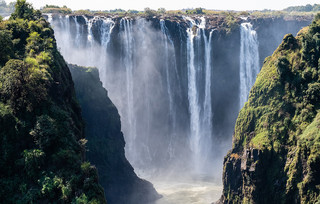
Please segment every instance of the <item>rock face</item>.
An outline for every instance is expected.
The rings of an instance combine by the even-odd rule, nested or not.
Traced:
[[[147,18],[110,16],[61,16],[53,14],[50,18],[62,52],[66,60],[75,64],[98,67],[103,86],[107,88],[110,97],[116,105],[121,116],[122,128],[126,141],[126,149],[127,157],[136,169],[150,169],[163,171],[174,166],[186,168],[187,165],[190,171],[199,166],[196,162],[190,163],[189,158],[197,157],[193,153],[206,148],[195,148],[190,141],[191,135],[198,135],[202,147],[207,147],[202,144],[210,144],[212,152],[208,151],[197,160],[218,159],[207,163],[221,162],[228,146],[231,142],[231,137],[239,109],[240,81],[240,50],[241,38],[239,26],[244,20],[235,17],[217,16],[185,16]],[[258,37],[260,54],[259,58],[262,59],[271,54],[278,44],[270,43],[269,39],[280,41],[287,32],[296,33],[302,26],[310,23],[309,19],[296,19],[290,20],[265,18],[267,19],[247,19],[257,31]],[[211,111],[208,122],[203,118],[209,107]],[[196,113],[199,113],[199,117],[203,120],[197,124]],[[190,33],[188,29],[192,30],[193,36],[192,47]],[[194,77],[190,76],[191,70],[195,72]],[[196,81],[194,88],[189,85]],[[209,97],[212,102],[206,103]],[[196,134],[190,134],[195,129]]]
[[[76,100],[74,86],[68,66],[58,51],[52,29],[47,21],[25,1],[19,0],[16,3],[16,10],[8,21],[0,21],[0,127],[0,197],[1,203],[106,203],[103,188],[99,185],[97,172],[95,167],[91,166],[89,162],[85,161],[85,139],[83,122],[79,105]]]
[[[137,177],[132,167],[125,157],[124,147],[125,143],[121,129],[120,117],[116,108],[108,96],[107,91],[103,88],[99,78],[98,70],[94,68],[85,68],[74,65],[69,66],[75,85],[76,94],[82,110],[82,114],[85,121],[85,131],[88,141],[87,145],[88,149],[87,156],[88,160],[97,167],[99,175],[99,180],[105,191],[106,198],[110,204],[125,204],[148,203],[157,199],[159,196],[153,187],[152,184]]]
[[[319,60],[320,52],[320,15],[317,15],[311,25],[301,30],[296,37],[290,34],[286,35],[274,54],[266,59],[254,86],[251,90],[248,101],[240,112],[236,123],[232,149],[225,158],[224,163],[223,182],[224,188],[220,203],[316,203],[320,198],[320,191],[319,187],[320,181],[320,134],[319,130],[320,120],[319,110],[320,106],[320,81],[319,74],[320,64]]]

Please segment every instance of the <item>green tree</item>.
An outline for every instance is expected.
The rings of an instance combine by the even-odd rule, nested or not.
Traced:
[[[164,8],[159,8],[157,12],[161,14],[165,14],[166,13],[166,9]]]
[[[147,6],[144,10],[146,16],[148,17],[152,17],[157,15],[156,11],[151,9],[148,7]]]
[[[27,3],[26,0],[17,0],[16,4],[15,5],[15,10],[11,15],[11,19],[15,19],[19,18],[29,20],[33,20],[40,19],[41,15],[41,12],[37,10],[34,10],[31,4]]]
[[[11,39],[12,37],[10,32],[6,30],[0,30],[0,63],[0,67],[4,66],[7,61],[13,56],[13,44]]]

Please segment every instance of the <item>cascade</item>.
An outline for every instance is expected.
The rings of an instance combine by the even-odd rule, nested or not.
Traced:
[[[133,85],[134,87],[133,80],[133,71],[134,63],[133,52],[134,48],[132,32],[133,32],[132,20],[127,19],[123,17],[120,21],[120,29],[123,33],[123,43],[122,60],[125,67],[126,81],[126,100],[127,104],[126,111],[127,117],[126,121],[128,126],[127,128],[128,132],[127,138],[128,146],[128,152],[131,153],[126,155],[133,161],[136,157],[134,147],[135,149],[136,131],[136,122],[134,113]]]
[[[203,140],[201,140],[201,142],[200,146],[202,147],[202,151],[204,152],[203,156],[206,157],[205,160],[209,159],[210,153],[212,146],[212,139],[211,137],[213,133],[212,128],[212,115],[213,117],[212,106],[211,86],[212,84],[211,80],[212,70],[212,63],[211,59],[212,59],[211,53],[212,39],[213,30],[210,31],[209,35],[209,39],[207,39],[205,35],[205,31],[204,30],[202,31],[204,42],[205,40],[205,94],[203,108],[202,126]]]
[[[187,46],[188,58],[187,56],[188,63],[187,61],[188,67],[188,97],[189,101],[190,121],[190,143],[191,149],[194,153],[193,163],[194,162],[196,163],[195,167],[197,168],[199,165],[197,164],[199,161],[200,151],[199,153],[200,130],[200,109],[198,99],[198,94],[196,84],[196,72],[198,67],[196,67],[195,63],[195,59],[194,42],[195,34],[192,27],[197,26],[197,25],[194,20],[188,17],[185,19],[188,20],[190,25],[187,29],[188,37]],[[197,29],[196,34],[197,34],[199,30]]]
[[[202,173],[205,169],[207,160],[210,156],[212,141],[211,139],[212,135],[212,119],[211,96],[211,40],[213,31],[211,31],[208,38],[205,33],[206,20],[202,16],[199,23],[189,17],[184,17],[189,23],[189,27],[187,28],[188,38],[187,44],[188,58],[188,93],[190,117],[190,146],[193,153],[193,160],[195,167],[196,173]],[[203,71],[205,76],[205,88],[204,99],[201,100],[200,93]],[[205,63],[203,63],[202,57],[201,47],[204,47],[204,52],[205,54],[204,59]],[[196,48],[198,52],[194,52]],[[196,26],[196,32],[194,29]],[[205,44],[202,46],[202,42]],[[197,47],[195,44],[196,41]]]
[[[47,14],[48,16],[48,22],[51,23],[52,21],[52,14],[51,13]]]
[[[100,78],[110,97],[118,109],[121,117],[121,127],[126,143],[125,152],[128,159],[133,165],[138,174],[141,170],[163,171],[163,168],[176,172],[183,168],[187,169],[197,175],[211,173],[208,165],[213,165],[216,151],[216,130],[214,126],[214,117],[221,117],[214,115],[213,103],[220,97],[215,91],[217,77],[215,64],[217,59],[214,53],[218,53],[212,46],[216,43],[213,30],[207,29],[209,25],[204,17],[198,18],[190,18],[186,17],[179,22],[175,22],[164,20],[152,21],[141,18],[134,19],[126,18],[108,18],[100,16],[91,17],[81,16],[64,17],[60,18],[53,18],[52,22],[54,26],[57,42],[66,60],[70,63],[86,66],[96,66],[99,70]]]
[[[83,17],[85,19],[87,27],[87,32],[88,34],[87,39],[90,47],[91,46],[92,46],[93,41],[92,36],[92,27],[93,21],[94,21],[96,17],[93,17],[95,18],[89,20],[84,14]]]
[[[242,108],[247,99],[249,95],[250,90],[254,83],[256,77],[260,70],[259,59],[258,40],[256,31],[252,27],[251,23],[246,22],[241,24],[240,31],[241,42],[240,45],[240,109]]]
[[[168,124],[170,127],[171,124],[171,129],[170,134],[171,132],[169,145],[168,150],[170,158],[168,159],[172,159],[174,156],[174,148],[172,142],[176,125],[176,113],[174,101],[173,97],[173,93],[172,80],[170,74],[170,61],[168,41],[170,42],[173,47],[173,42],[170,36],[167,28],[163,19],[161,19],[160,22],[161,31],[162,31],[164,38],[163,36],[164,45],[165,43],[165,48],[164,53],[165,51],[164,58],[166,74],[167,91],[169,100],[169,115],[170,119]],[[174,66],[176,71],[176,66],[175,61],[173,66]],[[175,60],[175,55],[174,58]]]
[[[158,176],[161,181],[168,179],[185,182],[184,178],[190,178],[192,184],[202,179],[206,182],[216,179],[221,182],[221,169],[218,164],[222,164],[223,156],[230,147],[232,132],[239,107],[244,105],[259,69],[258,35],[250,23],[241,23],[240,28],[240,40],[237,32],[226,37],[219,26],[219,19],[199,17],[169,17],[165,20],[153,19],[120,17],[108,18],[101,16],[65,16],[59,17],[48,15],[48,20],[52,23],[58,45],[65,59],[70,63],[86,66],[96,66],[99,70],[100,80],[108,91],[108,95],[120,113],[121,127],[126,142],[125,149],[126,156],[135,169],[138,175],[148,179]]]
[[[75,43],[78,48],[80,45],[80,37],[81,35],[80,31],[80,27],[79,23],[77,19],[77,16],[75,16],[73,17],[76,28],[76,32]]]
[[[110,18],[106,18],[108,19],[104,19],[102,20],[101,31],[101,43],[102,47],[107,49],[109,43],[111,38],[111,34],[113,29],[115,25],[115,22]]]
[[[108,53],[108,47],[111,39],[111,35],[113,30],[115,26],[115,22],[110,18],[106,18],[105,20],[103,17],[102,21],[100,35],[101,46],[100,49],[100,55],[99,62],[100,66],[98,67],[104,67],[108,66],[108,57],[107,59]],[[108,81],[108,80],[106,76],[108,76],[108,71],[109,70],[100,68],[99,71],[100,78],[102,82],[104,87],[106,87],[108,86],[106,82]]]

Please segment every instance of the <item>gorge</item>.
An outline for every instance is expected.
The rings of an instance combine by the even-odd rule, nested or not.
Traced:
[[[205,10],[201,8],[173,11],[166,11],[162,8],[157,11],[147,8],[143,12],[129,11],[105,11],[95,12],[87,10],[73,11],[65,6],[47,5],[39,11],[23,0],[8,5],[0,0],[0,10],[13,12],[10,17],[0,19],[0,203],[7,203],[143,204],[264,203],[320,203],[320,14],[310,12],[320,10],[320,5],[292,7],[282,11],[236,12]],[[295,13],[290,11],[307,9],[309,13]]]
[[[286,33],[296,34],[302,27],[308,25],[312,19],[256,18],[234,18],[234,26],[226,24],[227,20],[219,16],[198,16],[188,17],[180,16],[169,18],[153,18],[89,16],[62,15],[48,14],[48,19],[54,29],[57,42],[65,59],[70,63],[98,68],[100,78],[110,97],[118,109],[121,117],[121,126],[126,142],[126,155],[138,175],[154,182],[157,188],[156,180],[192,178],[190,182],[205,180],[217,184],[221,182],[223,156],[231,147],[231,140],[237,115],[247,98],[265,57],[272,54]],[[217,199],[221,196],[217,193],[216,197],[210,199]]]

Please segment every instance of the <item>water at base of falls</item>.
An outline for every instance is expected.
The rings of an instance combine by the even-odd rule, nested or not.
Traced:
[[[217,201],[221,197],[223,186],[222,188],[222,184],[218,184],[205,177],[194,180],[189,178],[169,180],[160,179],[154,178],[156,179],[149,179],[157,190],[157,192],[163,196],[163,197],[156,201],[155,204],[208,204]]]

